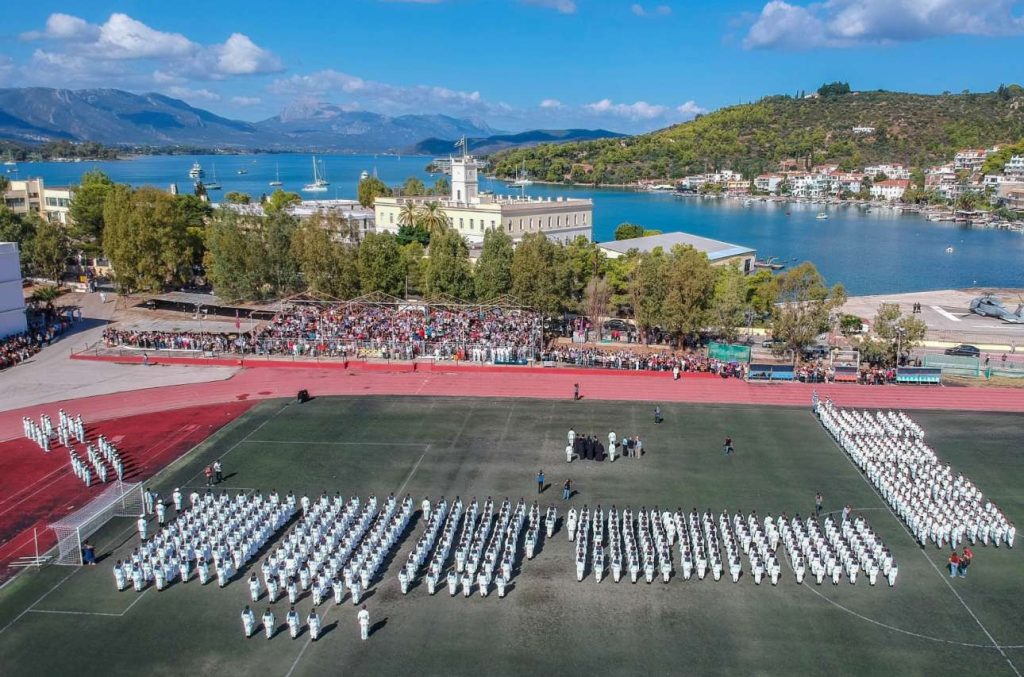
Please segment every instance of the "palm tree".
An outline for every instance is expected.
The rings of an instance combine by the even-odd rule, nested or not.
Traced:
[[[411,228],[415,227],[420,224],[421,213],[413,201],[406,201],[403,205],[398,216],[398,222],[400,226]]]
[[[54,308],[54,301],[60,297],[61,293],[56,285],[49,285],[36,288],[29,297],[30,302],[36,305],[37,309],[40,305],[44,305],[48,312],[52,312]]]
[[[448,218],[441,205],[437,202],[428,202],[421,210],[420,223],[425,230],[429,233],[432,238],[445,232],[448,227]]]

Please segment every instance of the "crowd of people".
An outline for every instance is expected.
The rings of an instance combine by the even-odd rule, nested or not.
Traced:
[[[48,346],[68,330],[72,326],[77,309],[69,309],[62,313],[53,312],[39,315],[31,321],[26,332],[14,334],[0,339],[0,370],[7,369],[27,360],[41,351],[43,347]]]
[[[574,429],[569,429],[567,437],[567,444],[565,448],[566,462],[570,463],[575,459],[586,460],[603,461],[607,455],[608,459],[613,463],[618,456],[632,458],[641,458],[644,454],[643,441],[636,435],[619,439],[614,431],[608,433],[607,448],[597,435],[589,434],[577,434]]]
[[[823,425],[875,487],[923,546],[930,541],[938,548],[947,546],[955,550],[963,542],[1014,546],[1015,527],[995,504],[962,473],[955,473],[924,441],[924,434],[920,427],[902,411],[872,412],[839,408],[830,400],[816,400],[813,406]]]
[[[541,358],[546,362],[572,366],[641,371],[652,371],[671,372],[678,378],[679,373],[709,373],[727,377],[743,378],[746,374],[746,364],[738,362],[718,360],[699,353],[691,352],[680,353],[660,351],[652,351],[646,352],[628,349],[610,349],[553,344],[543,352]]]
[[[586,505],[578,512],[572,508],[567,515],[568,537],[575,542],[576,578],[582,582],[590,571],[599,584],[609,569],[614,582],[619,582],[625,574],[634,585],[641,578],[650,584],[658,577],[667,584],[675,572],[672,550],[678,541],[680,574],[684,580],[703,580],[709,573],[716,582],[727,572],[735,584],[743,575],[744,563],[755,584],[760,585],[765,579],[777,586],[782,570],[777,554],[780,543],[784,546],[797,583],[802,583],[808,570],[820,586],[826,576],[837,586],[844,573],[850,584],[855,584],[860,570],[866,573],[870,585],[875,585],[880,572],[892,587],[898,572],[896,561],[862,516],[853,517],[845,510],[838,525],[831,515],[826,516],[823,528],[815,518],[788,517],[785,513],[774,520],[770,514],[761,519],[755,512],[749,514],[721,512],[717,520],[709,509],[699,514],[695,507],[690,513],[641,508],[635,513],[630,507],[620,512],[613,506],[606,514],[599,505],[593,512]]]
[[[467,308],[420,305],[371,305],[344,304],[328,306],[297,305],[275,314],[272,319],[251,331],[231,334],[125,330],[107,329],[103,336],[106,346],[162,350],[183,350],[262,355],[283,355],[295,357],[380,357],[388,359],[411,359],[421,356],[479,361],[515,362],[533,358],[541,341],[543,325],[540,314],[529,311],[489,307]]]

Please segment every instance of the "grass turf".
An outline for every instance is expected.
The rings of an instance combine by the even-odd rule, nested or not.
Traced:
[[[779,585],[673,579],[668,585],[576,581],[571,546],[562,527],[516,575],[506,599],[429,596],[421,584],[402,597],[392,564],[366,598],[376,629],[369,642],[360,642],[352,602],[325,605],[325,636],[311,645],[305,633],[293,642],[284,631],[272,639],[243,637],[238,614],[248,600],[247,586],[239,578],[223,589],[191,583],[141,594],[114,591],[111,564],[138,540],[130,520],[116,520],[93,538],[106,558],[97,567],[78,569],[50,567],[23,575],[0,592],[0,651],[5,676],[83,673],[169,675],[208,673],[237,674],[531,674],[552,670],[572,674],[881,674],[919,674],[969,670],[977,674],[1011,674],[1024,665],[1024,629],[1017,592],[1024,568],[1017,551],[978,547],[970,578],[946,582],[943,571],[946,552],[919,548],[806,409],[728,405],[664,405],[665,423],[653,425],[652,404],[609,402],[369,397],[319,398],[302,406],[282,400],[263,402],[166,470],[153,484],[167,498],[173,488],[202,485],[201,468],[216,456],[224,459],[227,488],[252,488],[385,496],[391,491],[411,492],[418,502],[423,496],[536,497],[535,473],[543,467],[549,485],[540,504],[557,503],[564,516],[560,484],[569,475],[578,489],[573,505],[690,507],[780,513],[810,512],[815,492],[822,491],[828,510],[848,503],[864,514],[896,555],[901,569],[895,589],[883,584],[797,585],[785,560]],[[1024,459],[1017,415],[915,413],[938,454],[966,473],[1019,524],[1024,523]],[[601,463],[564,461],[565,431],[571,426],[581,433],[641,434],[648,456]],[[415,520],[396,557],[402,562],[423,526]],[[738,453],[724,459],[720,443],[732,435]],[[303,619],[312,604],[307,596],[297,606]],[[273,605],[281,624],[287,601]]]

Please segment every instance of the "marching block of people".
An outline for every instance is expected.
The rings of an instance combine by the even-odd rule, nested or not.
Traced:
[[[1016,527],[991,499],[986,497],[962,472],[955,472],[924,441],[924,431],[908,416],[901,411],[873,412],[839,408],[830,399],[820,400],[815,396],[812,406],[821,423],[923,546],[930,542],[938,548],[948,547],[955,550],[963,543],[1014,547]]]

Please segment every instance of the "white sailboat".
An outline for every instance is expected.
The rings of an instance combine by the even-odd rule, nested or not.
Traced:
[[[533,185],[533,181],[529,179],[528,174],[525,169],[525,161],[521,171],[517,172],[516,179],[511,184],[512,186],[523,187]]]
[[[217,180],[216,167],[215,162],[212,166],[212,181],[203,185],[208,190],[221,190],[221,186]]]
[[[269,186],[275,187],[284,185],[280,179],[279,172],[279,163],[276,163],[276,168],[275,175],[276,177],[274,181],[269,182]]]
[[[330,185],[326,178],[322,162],[317,160],[313,155],[313,182],[302,187],[302,192],[326,192],[329,185]]]

